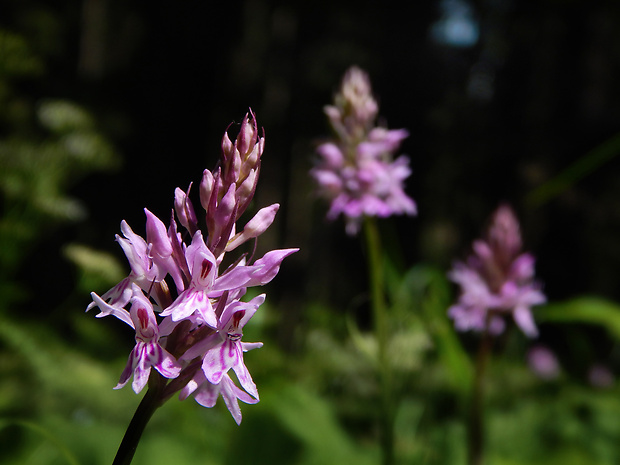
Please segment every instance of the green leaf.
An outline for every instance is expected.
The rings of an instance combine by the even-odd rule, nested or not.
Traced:
[[[86,129],[91,129],[94,125],[93,119],[91,115],[77,104],[64,100],[55,100],[49,99],[41,102],[37,111],[39,119],[43,125],[52,131],[60,133]]]
[[[69,243],[62,248],[63,255],[69,260],[76,265],[80,273],[80,278],[79,287],[87,293],[93,290],[97,291],[99,289],[103,290],[114,285],[126,276],[127,273],[119,261],[113,255],[76,243]]]
[[[614,338],[620,340],[620,305],[616,303],[598,297],[590,296],[583,296],[559,303],[553,303],[537,309],[535,313],[537,320],[543,322],[576,323],[583,323],[604,326]]]
[[[289,384],[281,386],[281,389],[263,390],[264,394],[261,403],[272,411],[290,433],[302,444],[304,449],[301,460],[295,463],[311,465],[329,463],[365,465],[376,462],[375,450],[359,447],[340,425],[330,405],[315,394],[299,386]]]
[[[64,458],[64,463],[71,465],[79,465],[79,461],[76,457],[56,434],[47,428],[33,422],[24,420],[2,418],[4,419],[0,419],[0,431],[5,428],[13,425],[21,427],[44,438],[44,440],[50,443],[60,456]]]

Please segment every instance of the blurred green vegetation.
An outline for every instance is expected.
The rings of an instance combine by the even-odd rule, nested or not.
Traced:
[[[565,33],[581,14],[581,2],[540,2],[542,27],[519,9],[509,23],[507,11],[490,7],[485,14],[493,33],[477,59],[442,48],[435,56],[421,48],[423,28],[433,21],[433,13],[379,16],[372,5],[360,12],[343,3],[321,12],[259,0],[235,3],[225,15],[211,14],[206,19],[183,6],[179,13],[114,4],[105,24],[92,9],[112,2],[83,1],[83,19],[77,19],[76,2],[60,2],[67,10],[35,1],[11,2],[0,28],[0,412],[0,463],[9,465],[110,464],[139,399],[129,388],[113,391],[134,339],[124,324],[84,313],[90,291],[103,292],[126,275],[126,266],[107,229],[115,230],[121,217],[140,214],[145,205],[168,213],[173,186],[193,180],[216,159],[203,156],[203,139],[218,141],[225,126],[252,105],[266,129],[268,150],[257,202],[282,201],[281,222],[266,244],[303,247],[268,289],[268,299],[246,330],[245,340],[266,343],[246,357],[262,397],[258,405],[242,405],[243,423],[238,428],[220,401],[213,410],[173,399],[156,412],[133,461],[137,464],[280,464],[285,465],[378,464],[376,343],[368,330],[368,305],[359,250],[337,225],[322,223],[323,210],[309,215],[306,172],[312,138],[323,130],[321,108],[352,59],[374,70],[383,104],[390,105],[398,125],[408,125],[415,136],[414,189],[422,209],[419,220],[386,222],[385,236],[408,244],[384,263],[391,319],[389,352],[394,368],[397,395],[396,442],[398,464],[459,465],[466,463],[466,420],[477,337],[455,333],[446,313],[455,293],[444,272],[453,254],[473,239],[482,219],[502,195],[522,199],[525,232],[537,248],[542,279],[549,283],[550,304],[535,310],[544,338],[559,358],[562,373],[552,381],[539,378],[527,366],[526,353],[533,343],[512,329],[496,342],[487,380],[486,418],[489,465],[610,465],[620,463],[620,387],[617,382],[593,386],[587,371],[601,362],[615,375],[620,362],[620,306],[613,300],[618,281],[617,188],[617,110],[582,96],[590,116],[567,121],[557,117],[575,103],[549,83],[571,73],[546,61]],[[494,106],[466,100],[464,83],[475,64],[496,67],[525,50],[536,66],[521,79],[526,87],[502,80]],[[605,34],[605,10],[590,10],[583,47],[594,47]],[[607,89],[599,68],[588,61],[582,78],[592,92]],[[577,141],[557,130],[560,125],[591,128],[586,141]],[[191,42],[195,29],[225,36],[227,43]],[[109,104],[140,108],[124,119],[110,117]],[[213,27],[222,18],[239,18],[234,34]],[[197,56],[209,64],[208,74],[193,74]],[[597,114],[611,114],[609,128],[599,133]],[[149,59],[146,64],[131,55],[143,43]],[[138,131],[144,139],[123,140],[123,131]],[[313,33],[319,37],[303,46],[300,36]],[[504,102],[513,92],[528,103]],[[524,158],[504,156],[514,145]],[[512,44],[498,30],[517,32]],[[209,107],[209,115],[198,118],[192,111]],[[119,139],[128,155],[121,158],[115,145]],[[410,94],[417,106],[399,104]],[[410,35],[394,40],[390,35],[401,30]],[[503,72],[515,74],[523,59]],[[329,26],[346,24],[331,37]],[[223,60],[214,74],[213,55]],[[107,35],[92,25],[112,27]],[[91,34],[80,36],[78,22]],[[541,35],[529,33],[533,23]]]

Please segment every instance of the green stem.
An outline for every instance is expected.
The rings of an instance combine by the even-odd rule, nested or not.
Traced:
[[[130,465],[144,430],[156,409],[162,405],[161,395],[165,386],[165,380],[158,374],[152,373],[148,390],[139,405],[126,431],[118,450],[112,465]]]
[[[387,307],[384,296],[382,251],[379,233],[375,219],[366,217],[364,223],[364,230],[368,255],[369,278],[371,291],[371,299],[378,354],[378,369],[381,392],[381,418],[380,422],[381,430],[381,443],[383,455],[383,465],[390,465],[394,463],[394,409],[392,391],[392,373],[387,353],[388,339],[388,320]]]
[[[484,384],[486,367],[491,350],[492,342],[492,338],[487,329],[484,330],[476,358],[474,381],[472,392],[468,443],[469,441],[468,460],[468,465],[482,465],[484,454]],[[487,320],[487,327],[488,329],[488,319]]]

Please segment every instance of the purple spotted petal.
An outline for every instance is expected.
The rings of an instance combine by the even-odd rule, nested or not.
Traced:
[[[207,379],[214,384],[218,384],[222,378],[228,371],[232,367],[243,363],[243,358],[241,348],[235,343],[227,339],[220,345],[208,351],[203,360],[202,368]]]
[[[181,293],[171,306],[164,310],[161,314],[162,317],[171,316],[172,320],[176,322],[187,318],[197,313],[204,323],[214,328],[217,328],[217,318],[210,300],[205,292],[194,287],[190,287]]]

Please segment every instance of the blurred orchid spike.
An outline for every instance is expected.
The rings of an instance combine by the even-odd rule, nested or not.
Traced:
[[[505,326],[503,315],[510,314],[519,328],[529,337],[535,337],[539,334],[531,312],[531,307],[543,303],[547,300],[541,290],[541,285],[534,278],[534,268],[535,258],[530,253],[521,253],[521,235],[518,221],[512,209],[506,205],[501,205],[494,213],[491,224],[484,239],[476,240],[473,244],[473,254],[469,256],[466,262],[456,262],[449,274],[450,279],[461,286],[461,292],[458,302],[448,309],[449,316],[454,320],[456,328],[462,331],[471,330],[482,331],[486,330],[496,334],[501,333]]]
[[[374,125],[378,112],[378,105],[372,94],[368,74],[356,67],[352,67],[345,73],[339,93],[335,97],[335,104],[324,107],[336,137],[321,144],[317,148],[319,159],[310,173],[318,185],[318,194],[331,203],[326,218],[333,220],[342,214],[346,221],[346,232],[351,235],[357,234],[364,216],[383,217],[399,214],[415,215],[417,211],[415,203],[404,191],[404,181],[411,174],[408,157],[403,156],[393,159],[395,153],[408,134],[406,130],[390,130]]]

